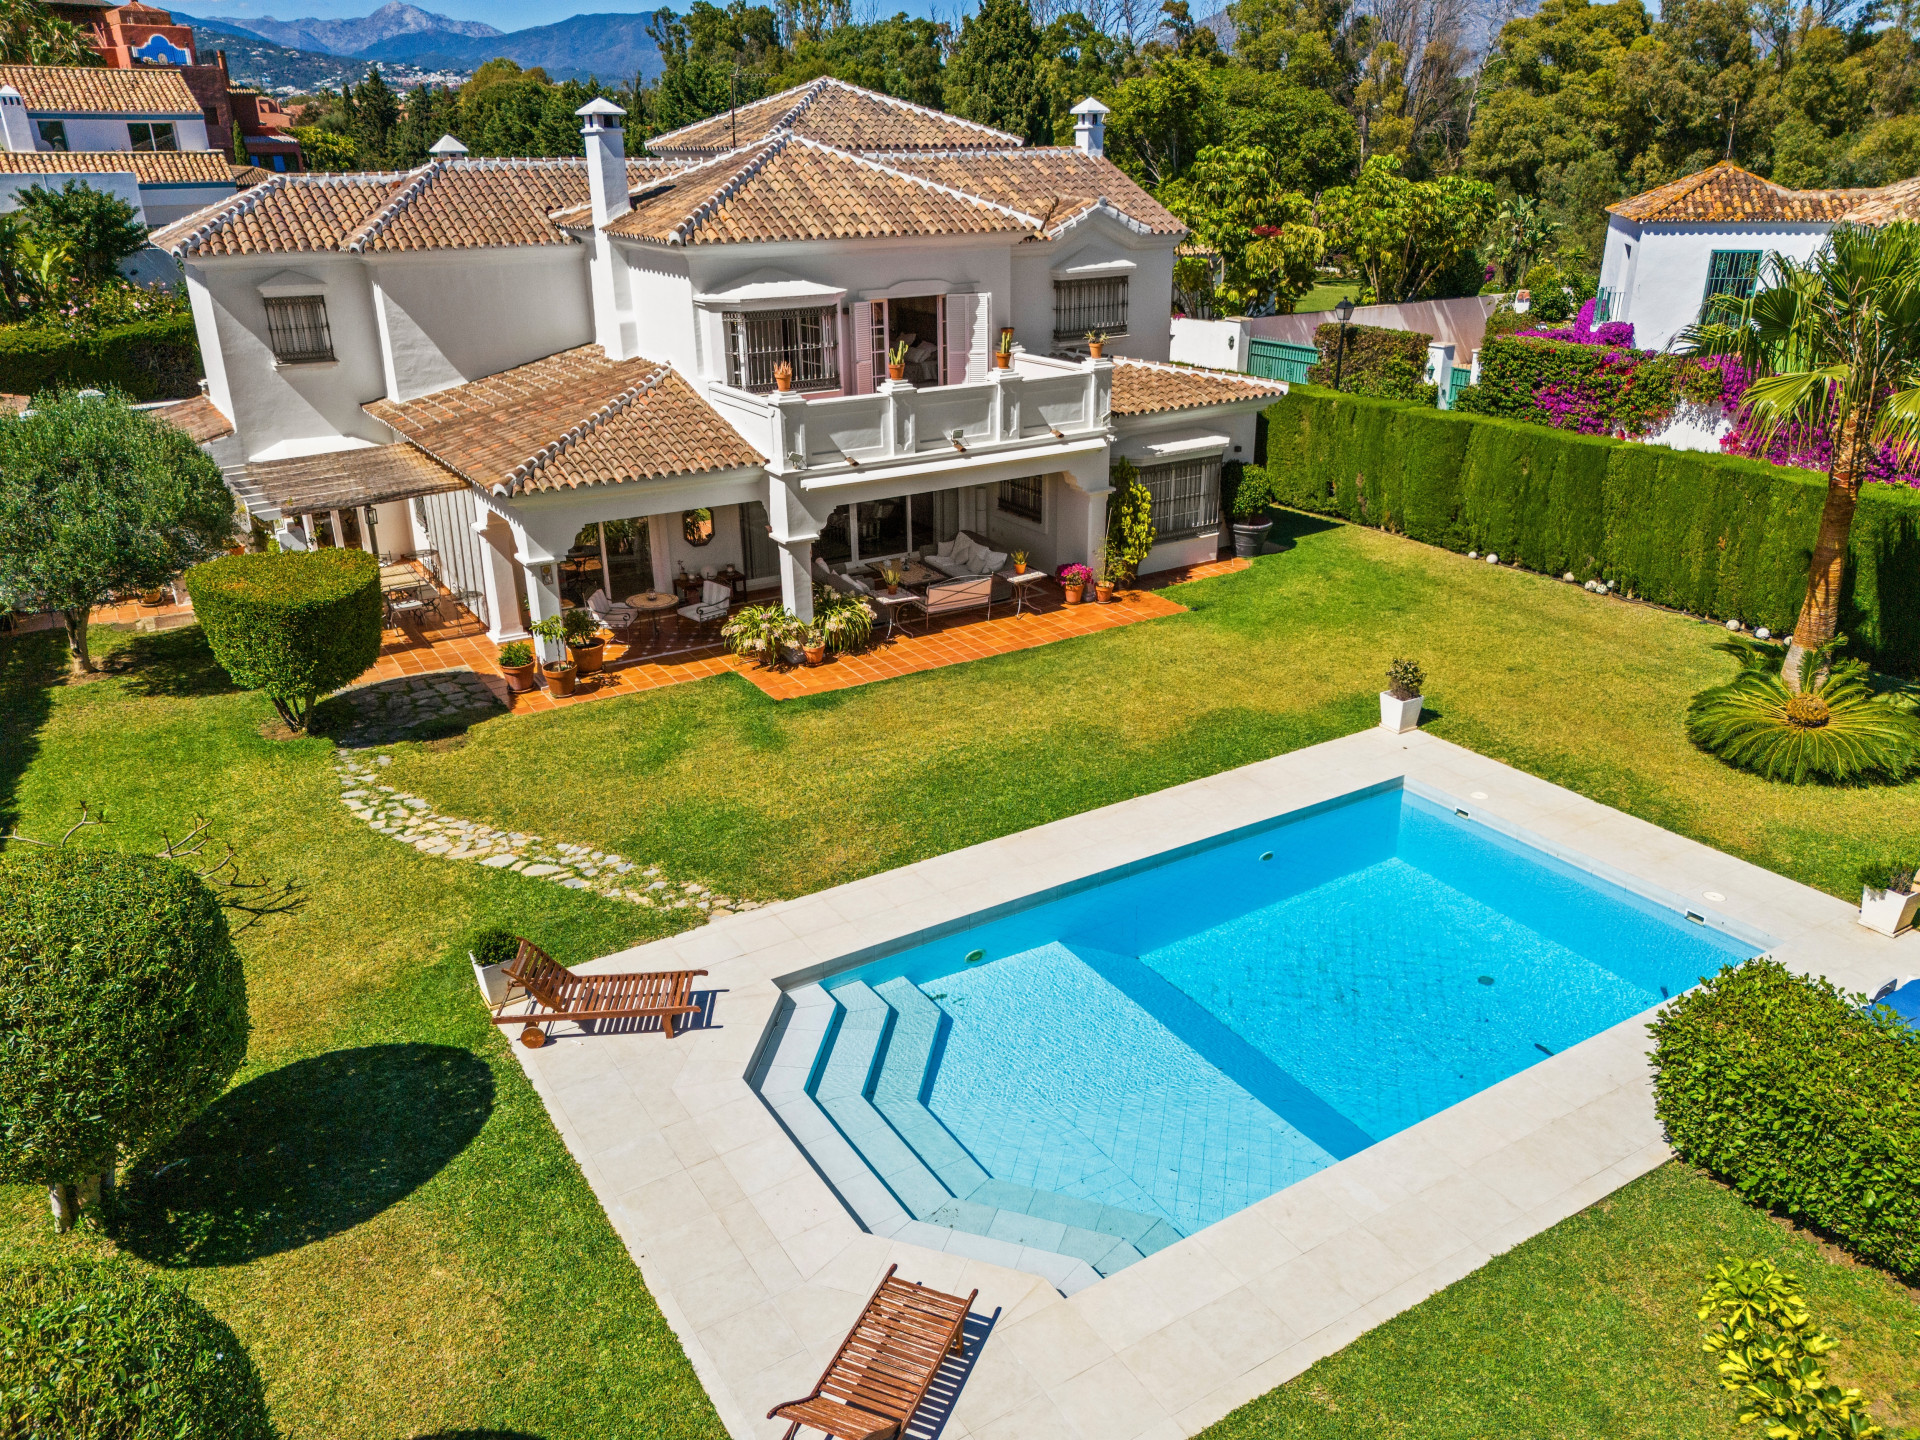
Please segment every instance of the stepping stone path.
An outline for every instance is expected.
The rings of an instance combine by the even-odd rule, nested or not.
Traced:
[[[449,734],[506,712],[504,706],[482,677],[468,668],[462,667],[427,674],[374,682],[340,691],[330,700],[325,732],[344,748],[368,747],[416,737],[409,732],[432,729]],[[345,705],[350,713],[342,717],[338,707]]]
[[[374,829],[426,854],[513,871],[525,876],[651,908],[687,913],[695,919],[753,909],[760,903],[720,895],[693,881],[675,881],[657,865],[649,866],[579,844],[552,842],[535,835],[499,830],[475,822],[436,814],[426,801],[379,782],[382,769],[391,763],[390,756],[340,749],[335,764],[344,806]]]

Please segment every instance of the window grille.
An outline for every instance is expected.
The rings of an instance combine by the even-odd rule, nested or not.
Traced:
[[[154,152],[160,151],[173,152],[179,149],[174,125],[170,123],[152,123],[138,122],[129,124],[131,150]]]
[[[1704,298],[1710,300],[1717,295],[1726,295],[1742,300],[1751,298],[1755,289],[1762,256],[1760,251],[1713,251],[1711,257]]]
[[[997,503],[998,510],[1036,523],[1043,523],[1042,501],[1043,491],[1043,477],[1037,475],[1003,481],[1000,485]]]
[[[319,296],[271,297],[265,299],[269,333],[269,343],[277,361],[288,363],[330,361],[334,359],[324,297]]]
[[[1125,276],[1055,281],[1054,339],[1078,338],[1091,331],[1111,336],[1127,333],[1128,280]]]
[[[1175,538],[1217,527],[1220,522],[1221,461],[1218,456],[1143,468],[1139,476],[1153,498],[1153,522],[1157,541]]]
[[[758,394],[775,390],[775,366],[784,361],[792,367],[794,390],[811,390],[839,388],[836,309],[816,309],[730,313],[727,317],[727,357],[729,384]]]

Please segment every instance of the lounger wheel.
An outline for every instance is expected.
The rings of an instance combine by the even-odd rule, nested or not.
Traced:
[[[538,1024],[528,1024],[523,1029],[520,1036],[520,1041],[523,1046],[532,1049],[542,1048],[547,1041],[547,1037],[544,1031]]]

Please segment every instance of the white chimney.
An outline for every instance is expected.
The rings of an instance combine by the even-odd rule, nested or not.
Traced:
[[[448,133],[444,135],[430,147],[427,153],[439,159],[450,160],[469,154],[468,148]]]
[[[21,92],[11,85],[0,85],[0,146],[11,152],[30,152],[38,149]]]
[[[593,221],[597,229],[631,209],[621,120],[627,112],[602,96],[593,100],[575,112],[582,119],[589,178]]]
[[[1109,107],[1090,97],[1084,99],[1071,109],[1070,113],[1076,117],[1075,141],[1076,147],[1093,156],[1104,156],[1104,117],[1111,112]]]

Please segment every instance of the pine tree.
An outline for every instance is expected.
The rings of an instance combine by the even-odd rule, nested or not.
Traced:
[[[950,112],[1024,137],[1031,144],[1051,144],[1051,103],[1040,60],[1040,37],[1028,0],[985,0],[978,13],[963,20],[961,34],[948,60],[945,87],[946,107]]]

